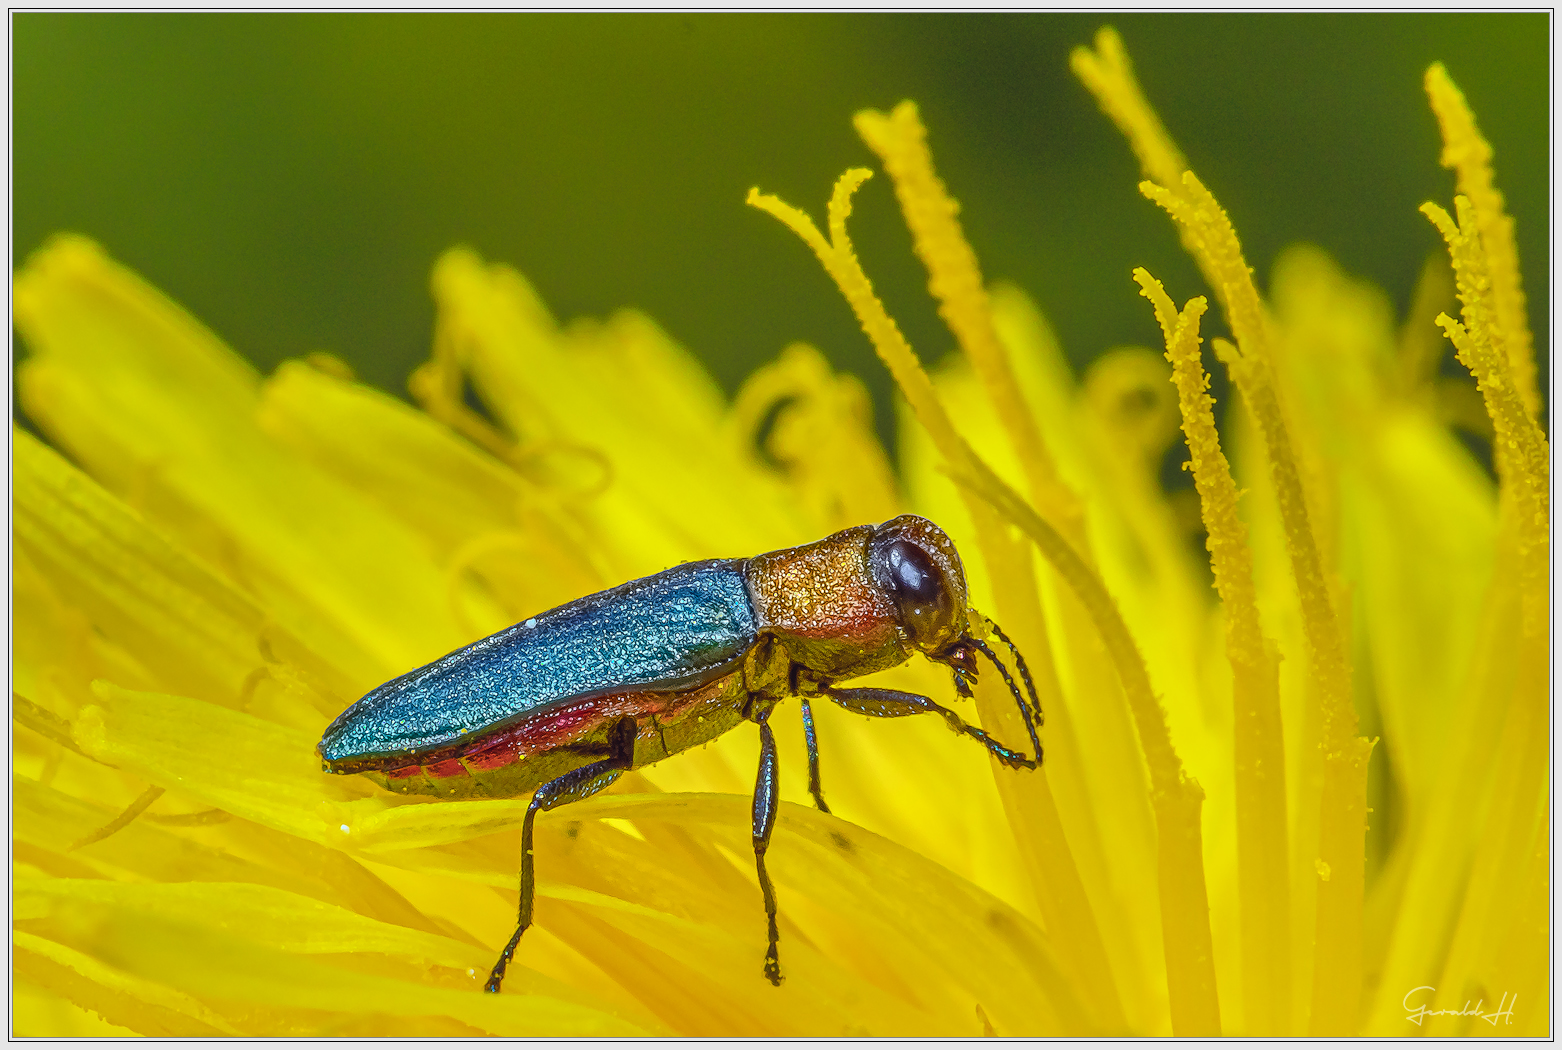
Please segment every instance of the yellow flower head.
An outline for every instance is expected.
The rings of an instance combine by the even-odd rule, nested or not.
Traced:
[[[1015,288],[986,285],[911,103],[855,120],[891,180],[959,356],[928,372],[874,292],[847,233],[852,195],[871,172],[848,170],[829,201],[827,227],[757,189],[748,198],[798,233],[839,286],[906,398],[900,481],[873,436],[863,387],[799,344],[753,375],[729,405],[695,360],[640,314],[560,326],[516,272],[455,249],[436,264],[434,354],[410,380],[421,411],[357,383],[342,362],[317,354],[262,377],[189,316],[81,237],[57,237],[15,276],[22,407],[50,443],[14,428],[13,991],[17,1035],[571,1035],[1548,1034],[1549,458],[1511,232],[1475,120],[1440,65],[1426,80],[1460,182],[1455,214],[1425,206],[1449,245],[1463,318],[1435,317],[1474,380],[1495,438],[1496,486],[1452,434],[1425,364],[1432,309],[1397,328],[1383,297],[1309,247],[1289,251],[1261,297],[1231,223],[1140,93],[1120,40],[1107,29],[1072,64],[1142,160],[1145,194],[1167,210],[1210,286],[1183,306],[1145,269],[1133,273],[1165,335],[1166,353],[1119,349],[1076,381],[1037,309]],[[1041,771],[1007,770],[930,719],[869,720],[815,705],[829,815],[811,807],[798,706],[776,708],[783,802],[767,862],[776,883],[786,983],[775,989],[760,974],[766,933],[748,830],[757,730],[747,724],[537,821],[537,915],[497,996],[481,985],[514,924],[521,799],[441,801],[391,795],[362,778],[324,775],[313,747],[330,719],[373,686],[541,610],[687,560],[753,555],[910,510],[939,522],[962,551],[975,607],[993,611],[1027,656],[1047,718]],[[968,719],[1009,743],[1027,739],[1007,689],[985,676]],[[1218,310],[1235,340],[1212,340],[1241,405],[1218,416],[1201,356],[1201,328]],[[1162,491],[1155,472],[1179,425],[1190,451],[1198,514]],[[948,672],[917,660],[862,681],[948,699]],[[1392,804],[1394,833],[1368,837],[1368,823]]]

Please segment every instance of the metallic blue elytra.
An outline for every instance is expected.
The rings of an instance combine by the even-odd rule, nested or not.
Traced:
[[[755,642],[756,623],[742,569],[743,559],[691,563],[582,598],[529,619],[380,686],[351,707],[328,728],[318,749],[325,760],[430,750],[506,722],[548,703],[636,686],[664,692],[686,689],[725,675]]]

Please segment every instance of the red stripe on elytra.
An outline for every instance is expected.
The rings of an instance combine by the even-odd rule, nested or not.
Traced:
[[[466,769],[457,758],[450,758],[430,764],[424,767],[426,773],[432,777],[442,779],[461,777],[469,775]]]
[[[719,693],[727,681],[723,679],[683,693],[628,693],[586,699],[543,712],[476,738],[461,746],[434,749],[417,756],[422,763],[384,771],[386,778],[400,779],[422,774],[437,779],[453,779],[502,768],[579,740],[605,724],[626,716],[664,715]]]
[[[466,765],[475,771],[484,771],[501,768],[517,761],[520,756],[520,751],[512,741],[506,739],[492,742],[486,740],[465,755]]]
[[[532,717],[480,737],[455,750],[443,749],[425,754],[421,771],[436,779],[453,779],[502,768],[578,739],[605,722],[626,713],[649,711],[665,702],[665,694],[623,694],[582,701]]]

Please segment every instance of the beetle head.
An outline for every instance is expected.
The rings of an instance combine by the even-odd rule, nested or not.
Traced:
[[[897,609],[899,623],[911,645],[934,659],[944,659],[947,651],[967,635],[967,590],[962,565],[952,542],[943,531],[927,519],[913,515],[903,515],[874,528],[868,543],[868,564],[875,584]]]

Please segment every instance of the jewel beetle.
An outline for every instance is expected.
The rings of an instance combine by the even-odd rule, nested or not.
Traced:
[[[968,608],[964,572],[956,549],[945,533],[926,518],[905,514],[881,525],[852,527],[810,544],[746,558],[689,562],[538,614],[382,685],[347,708],[327,729],[317,748],[326,772],[367,775],[394,792],[451,798],[532,796],[522,824],[518,923],[484,987],[496,993],[534,910],[533,826],[536,814],[600,792],[621,775],[717,737],[746,720],[758,724],[761,748],[752,812],[753,849],[769,927],[764,977],[780,984],[776,896],[764,863],[778,804],[778,767],[769,713],[783,698],[798,697],[806,736],[810,792],[819,810],[830,812],[822,796],[811,700],[823,697],[855,713],[881,718],[934,713],[1010,767],[1033,769],[1041,762],[1040,707],[1025,659],[999,627]],[[841,688],[836,683],[903,663],[915,652],[950,668],[956,693],[970,698],[980,652],[998,669],[1020,709],[1036,757],[1011,749],[927,696],[884,688]],[[1031,703],[983,637],[988,627],[1010,649]]]

